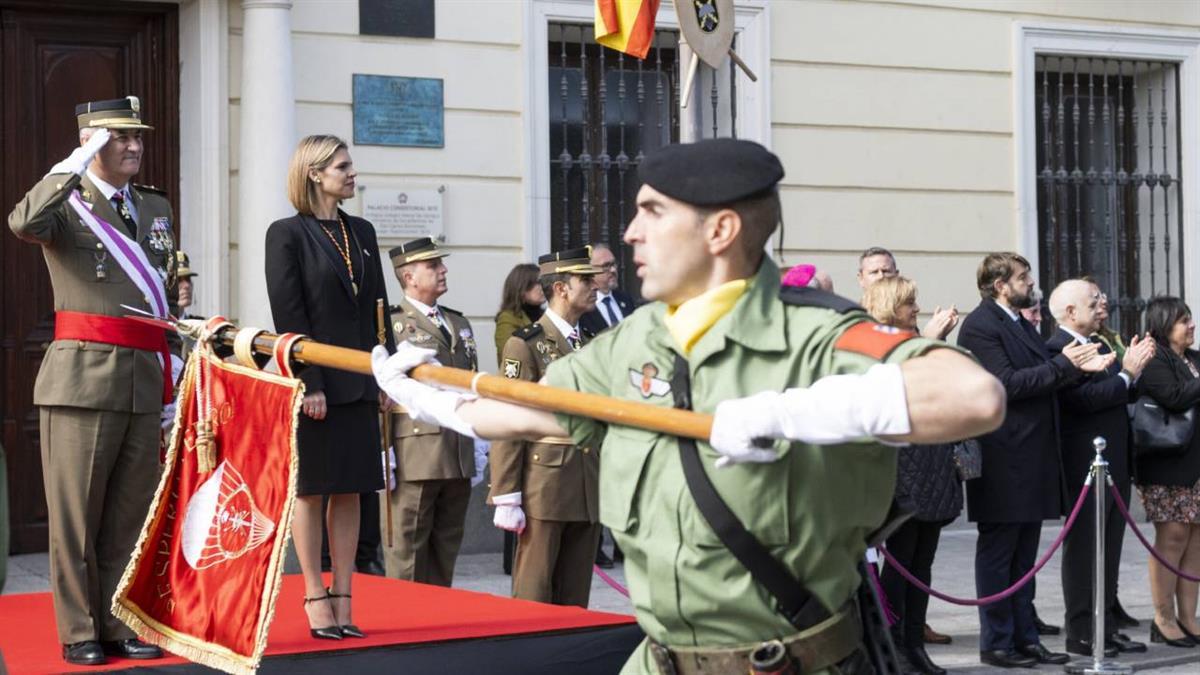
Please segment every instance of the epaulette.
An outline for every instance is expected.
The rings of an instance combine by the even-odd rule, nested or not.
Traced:
[[[850,300],[830,292],[818,288],[786,286],[780,289],[779,297],[785,304],[799,306],[819,307],[832,310],[841,313],[846,313],[853,310],[863,310],[861,306]]]
[[[513,333],[513,336],[525,341],[528,341],[536,338],[542,335],[544,331],[541,325],[534,323],[519,329]]]
[[[168,194],[166,190],[158,188],[156,186],[137,184],[132,185],[139,191],[157,194],[165,197]]]
[[[459,316],[463,316],[462,312],[445,306],[440,304],[439,307],[442,311],[454,314]]]
[[[404,308],[400,304],[396,304],[388,306],[388,313],[390,314],[404,312]]]

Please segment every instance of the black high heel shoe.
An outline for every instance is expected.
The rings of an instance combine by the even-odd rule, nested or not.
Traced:
[[[315,628],[310,628],[310,636],[315,639],[336,640],[341,640],[343,635],[338,625],[335,624],[330,626]],[[304,597],[304,604],[306,605],[312,602],[329,601],[331,596],[327,594],[323,596],[313,597]],[[332,614],[332,603],[330,607]]]
[[[367,636],[354,624],[337,625],[340,630],[341,634],[347,637],[362,638]],[[327,594],[329,598],[343,598],[350,599],[352,594],[334,594],[331,589],[327,589]],[[335,621],[336,619],[336,611],[335,613]]]
[[[1179,628],[1184,634],[1187,639],[1191,641],[1195,645],[1200,645],[1200,635],[1195,634],[1189,631],[1181,622],[1177,620],[1176,624]]]
[[[1166,638],[1155,621],[1151,620],[1150,641],[1153,643],[1164,644],[1168,646],[1180,648],[1193,648],[1195,644],[1185,631],[1185,637],[1177,639]]]

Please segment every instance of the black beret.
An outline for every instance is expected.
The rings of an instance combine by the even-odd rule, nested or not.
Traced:
[[[639,175],[643,183],[668,196],[695,206],[716,206],[730,204],[762,193],[774,187],[785,174],[778,157],[758,143],[727,138],[718,138],[683,144],[672,144],[657,149],[646,155],[639,168]]]

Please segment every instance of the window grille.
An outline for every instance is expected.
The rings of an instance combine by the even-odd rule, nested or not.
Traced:
[[[1036,72],[1039,275],[1040,286],[1048,290],[1067,278],[1091,275],[1108,296],[1111,316],[1108,325],[1127,337],[1139,332],[1146,301],[1158,294],[1183,295],[1184,280],[1182,215],[1179,73],[1178,63],[1048,55],[1036,57]]]
[[[653,46],[644,61],[600,46],[594,42],[592,25],[551,24],[549,34],[549,77],[551,244],[555,251],[582,246],[591,242],[607,242],[617,256],[620,286],[633,294],[640,288],[632,267],[631,252],[620,244],[626,225],[636,211],[637,169],[645,153],[679,139],[679,102],[678,33],[666,30],[656,31]]]

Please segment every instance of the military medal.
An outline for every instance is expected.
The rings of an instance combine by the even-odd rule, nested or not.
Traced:
[[[96,281],[105,281],[108,277],[106,264],[107,252],[102,250],[94,255],[97,262],[95,268]]]

